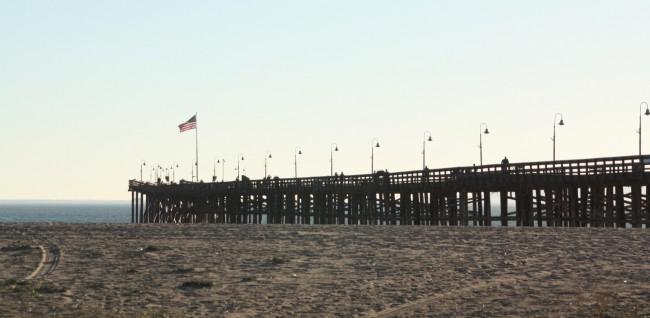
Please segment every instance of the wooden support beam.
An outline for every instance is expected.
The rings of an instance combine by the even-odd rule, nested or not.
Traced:
[[[517,218],[517,226],[533,226],[532,203],[532,195],[530,190],[525,189],[521,189],[516,192]]]
[[[296,194],[294,193],[290,193],[287,197],[287,215],[285,223],[288,224],[296,224]]]
[[[446,226],[450,225],[449,220],[450,220],[449,215],[449,211],[447,197],[441,193],[439,193],[438,209],[439,223],[441,225]]]
[[[131,194],[131,223],[135,223],[135,192],[132,191]]]
[[[500,194],[500,214],[501,226],[503,227],[507,227],[508,225],[508,195],[507,191],[501,191]]]
[[[616,201],[616,226],[619,228],[625,228],[626,226],[625,207],[623,188],[623,186],[617,185],[615,189],[616,189],[616,195],[615,193]]]
[[[387,201],[389,211],[389,215],[388,224],[395,225],[397,224],[397,202],[395,198],[395,193],[389,193],[388,196],[388,203]]]
[[[469,225],[468,202],[468,193],[464,191],[463,191],[461,192],[460,193],[459,199],[460,209],[460,224],[464,226],[465,226]]]
[[[556,205],[553,191],[549,188],[546,188],[544,191],[545,205],[546,223],[548,227],[551,227],[556,226],[556,212],[555,205]]]
[[[351,220],[350,225],[358,225],[359,223],[359,205],[360,201],[359,196],[356,192],[351,195],[350,201],[351,209]]]
[[[536,189],[535,191],[536,201],[536,213],[537,226],[542,228],[543,224],[543,218],[544,206],[546,202],[543,203],[541,191],[540,189]]]
[[[366,222],[366,216],[367,210],[366,212],[367,203],[366,205],[367,200],[367,196],[363,193],[359,193],[358,198],[358,209],[357,220],[357,224],[362,225],[368,224]]]
[[[491,198],[491,194],[488,190],[484,193],[483,204],[483,210],[484,220],[483,225],[487,226],[491,226],[492,224],[492,215]]]
[[[603,227],[604,225],[603,219],[604,219],[603,215],[604,209],[604,189],[599,185],[593,185],[591,192],[591,216],[590,221],[591,227]]]
[[[579,226],[584,227],[586,227],[589,223],[589,195],[590,189],[588,186],[584,186],[580,188],[580,207],[579,222]]]
[[[302,203],[303,224],[312,224],[312,200],[311,196],[308,192],[304,192],[301,199]]]
[[[421,225],[425,226],[433,224],[432,223],[432,216],[431,207],[432,207],[430,194],[427,190],[427,192],[422,192],[422,190],[419,190],[420,196],[420,215]]]
[[[435,226],[440,225],[439,212],[439,199],[435,193],[433,192],[429,192],[430,200],[429,205],[430,217],[429,215],[430,220],[430,224]]]
[[[418,191],[417,191],[413,193],[412,198],[412,224],[415,225],[422,225],[424,224],[424,220],[422,216],[423,211],[422,208],[423,199],[420,192]]]
[[[614,227],[614,222],[615,218],[614,217],[615,209],[614,202],[615,196],[614,191],[614,187],[610,186],[608,186],[607,188],[606,186],[605,203],[605,222],[604,222],[606,227]]]
[[[144,198],[145,194],[144,193],[140,193],[140,205],[139,218],[139,222],[141,223],[145,223],[144,220]]]
[[[369,195],[369,207],[370,213],[369,220],[369,224],[374,225],[378,224],[377,198],[377,193],[373,190]]]
[[[140,223],[139,212],[139,192],[134,192],[135,196],[135,209],[134,216],[135,218],[134,223]]]
[[[573,187],[569,189],[569,226],[571,227],[575,227],[579,226],[579,205],[578,188],[574,187]]]
[[[472,210],[470,216],[472,223],[473,226],[483,225],[481,221],[479,221],[480,215],[480,213],[478,213],[478,208],[479,200],[477,192],[473,192],[472,195]]]
[[[377,224],[379,225],[383,225],[386,220],[385,207],[385,200],[384,193],[382,192],[378,192],[377,195],[378,196],[377,201]]]
[[[447,207],[449,223],[450,226],[458,226],[459,224],[458,211],[458,205],[457,194],[456,192],[452,192],[447,198]]]
[[[516,226],[518,227],[525,226],[525,214],[523,201],[523,196],[520,191],[515,192],[515,198],[516,214],[515,212]]]
[[[345,212],[346,198],[347,194],[338,194],[337,197],[337,209],[338,213],[337,220],[337,224],[342,225],[346,224],[346,216]]]
[[[645,192],[646,194],[645,199],[645,203],[643,211],[644,211],[645,227],[646,229],[650,229],[650,184],[646,184],[645,187]]]
[[[632,196],[632,202],[631,219],[632,227],[637,228],[642,227],[641,208],[641,184],[635,184],[631,186]]]

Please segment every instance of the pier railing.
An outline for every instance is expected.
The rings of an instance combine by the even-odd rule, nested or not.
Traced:
[[[564,176],[568,177],[579,176],[596,176],[617,175],[650,171],[650,156],[628,156],[624,157],[614,157],[571,160],[498,164],[478,166],[468,166],[438,169],[430,169],[389,173],[382,170],[372,174],[309,177],[301,178],[272,178],[252,180],[246,179],[238,181],[201,183],[183,181],[178,184],[162,183],[158,184],[133,180],[128,181],[130,190],[142,187],[192,187],[196,185],[209,185],[214,189],[226,190],[239,188],[244,184],[248,189],[259,190],[272,188],[276,189],[304,187],[308,188],[334,186],[359,186],[367,184],[382,184],[399,185],[430,184],[450,182],[469,177],[512,176]]]

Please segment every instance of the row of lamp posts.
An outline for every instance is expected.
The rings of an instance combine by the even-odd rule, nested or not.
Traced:
[[[642,156],[642,121],[643,115],[650,116],[650,105],[645,101],[640,104],[639,118],[638,139],[639,156]],[[557,126],[564,126],[565,124],[562,113],[557,113],[554,115],[553,134],[551,139],[553,143],[553,161],[556,161],[556,134]],[[479,133],[480,166],[483,166],[483,135],[488,135],[490,132],[487,123],[481,123]],[[153,168],[151,178],[155,172],[156,180],[158,180],[158,172],[164,170],[167,178],[169,182],[169,172],[172,171],[172,181],[175,181],[175,169],[180,166],[176,163],[169,168],[164,168],[158,164]],[[426,169],[426,142],[433,142],[432,133],[428,130],[424,132],[422,147],[422,169]],[[224,175],[225,171],[224,167],[226,160],[222,158],[218,159],[213,160],[213,182],[217,181],[216,172],[216,165],[221,163],[222,169],[222,182],[225,181]],[[374,164],[374,156],[375,148],[380,148],[380,144],[378,138],[373,138],[371,145],[371,173],[375,173]],[[332,143],[330,147],[330,175],[333,176],[334,172],[334,166],[333,153],[339,151],[339,147],[337,143]],[[294,152],[294,177],[298,178],[298,156],[303,154],[301,147],[295,147]],[[268,159],[272,159],[272,155],[270,151],[265,152],[264,173],[266,178],[268,175]],[[241,161],[244,161],[244,156],[240,153],[237,157],[237,179],[240,179],[240,167]],[[141,161],[140,168],[140,181],[143,181],[143,169],[146,165],[145,161]],[[642,110],[645,105],[645,112]]]
[[[155,165],[151,170],[150,175],[150,179],[155,179],[156,182],[160,179],[161,175],[164,175],[166,180],[170,182],[170,171],[171,173],[171,181],[174,182],[175,180],[175,168],[179,167],[179,163],[175,163],[175,164],[167,168],[163,167],[159,164]],[[141,161],[140,166],[140,181],[143,182],[143,170],[147,165],[145,161]]]

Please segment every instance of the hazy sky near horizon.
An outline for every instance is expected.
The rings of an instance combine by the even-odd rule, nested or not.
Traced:
[[[650,1],[386,1],[376,0],[354,1],[47,1],[0,1],[0,176],[0,199],[128,199],[127,180],[139,177],[139,162],[146,160],[145,179],[149,178],[151,165],[180,163],[176,178],[189,179],[194,155],[194,132],[179,134],[177,125],[198,112],[201,179],[211,179],[214,157],[226,158],[226,180],[235,178],[236,155],[244,154],[242,167],[251,178],[262,177],[265,151],[270,150],[269,173],[283,177],[292,176],[294,147],[301,146],[304,153],[299,159],[299,175],[328,175],[330,143],[337,142],[341,151],[335,154],[335,170],[351,174],[369,172],[371,139],[378,137],[382,147],[376,151],[375,168],[392,171],[420,169],[423,132],[430,129],[435,140],[427,145],[429,168],[479,163],[479,124],[486,121],[492,133],[485,137],[485,163],[498,163],[506,154],[512,162],[551,160],[553,116],[562,111],[567,125],[558,129],[558,159],[637,154],[638,104],[650,98]],[[650,153],[650,118],[644,118],[646,128],[644,147]]]

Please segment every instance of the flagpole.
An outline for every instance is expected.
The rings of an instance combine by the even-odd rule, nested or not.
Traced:
[[[196,167],[196,182],[199,182],[198,163],[198,117],[195,118],[196,122],[195,133],[196,138],[195,142],[196,155],[196,159],[195,163]],[[195,115],[196,116],[197,116],[196,112]]]

